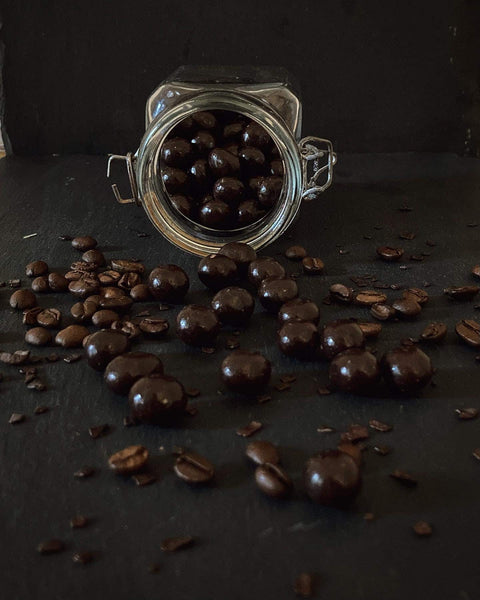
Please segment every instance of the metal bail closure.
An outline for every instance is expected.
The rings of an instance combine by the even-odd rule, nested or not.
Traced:
[[[111,164],[114,160],[121,160],[125,161],[131,189],[132,197],[130,198],[122,198],[118,188],[117,184],[113,184],[112,187],[113,192],[118,203],[125,204],[135,203],[137,206],[141,206],[141,202],[139,197],[134,168],[135,156],[130,152],[126,155],[118,155],[110,154],[108,159],[107,168],[107,178],[110,178]]]
[[[302,195],[302,200],[309,201],[315,199],[319,194],[327,189],[331,184],[333,176],[333,168],[337,161],[337,156],[333,149],[331,141],[313,136],[309,136],[300,140],[299,145],[300,152],[302,159],[303,183],[304,188]],[[323,173],[327,174],[323,178],[323,183],[320,183],[320,177]],[[326,157],[326,162],[319,160]]]

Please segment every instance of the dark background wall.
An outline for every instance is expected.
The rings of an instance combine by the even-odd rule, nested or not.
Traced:
[[[476,0],[334,0],[278,1],[244,0],[69,1],[3,0],[1,8],[4,51],[3,86],[4,102],[0,101],[0,114],[8,150],[18,154],[123,152],[136,149],[143,130],[145,100],[154,87],[180,64],[280,64],[290,69],[301,83],[304,101],[304,132],[332,138],[339,152],[449,151],[478,155],[480,132],[479,68],[480,62],[480,3]]]

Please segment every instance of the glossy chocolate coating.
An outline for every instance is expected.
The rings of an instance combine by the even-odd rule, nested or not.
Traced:
[[[304,298],[296,298],[289,301],[282,305],[278,313],[278,318],[281,323],[284,323],[292,321],[303,322],[310,322],[316,325],[319,323],[320,311],[316,303],[311,300]]]
[[[362,348],[351,348],[336,355],[333,359],[330,365],[329,374],[330,383],[336,388],[345,392],[364,394],[370,392],[379,380],[380,376],[380,368],[377,359],[373,354]]]
[[[245,189],[243,184],[239,179],[232,177],[222,177],[216,181],[213,187],[213,193],[214,199],[224,201],[230,206],[238,204],[243,197]]]
[[[201,154],[208,152],[214,148],[216,144],[215,139],[211,132],[203,130],[199,130],[196,134],[191,140],[192,147],[196,153]]]
[[[280,196],[283,185],[283,177],[270,176],[264,178],[258,190],[258,199],[261,205],[265,208],[270,208],[274,206],[278,200]]]
[[[307,360],[315,357],[319,342],[319,334],[317,328],[313,323],[305,322],[290,321],[284,324],[278,332],[278,343],[281,351],[286,355],[295,358]]]
[[[256,201],[250,199],[241,202],[238,207],[236,213],[238,227],[244,227],[251,224],[255,222],[265,215],[265,211],[260,208]]]
[[[182,194],[187,190],[188,186],[188,176],[186,172],[180,169],[172,167],[164,166],[162,170],[161,176],[166,189],[169,194]]]
[[[183,138],[177,138],[170,138],[163,143],[161,150],[161,157],[165,164],[171,167],[176,167],[180,168],[187,165],[192,155],[192,148],[189,142]]]
[[[262,256],[251,262],[248,268],[248,278],[251,283],[257,287],[259,287],[263,280],[272,277],[285,277],[285,268],[277,261],[271,257]]]
[[[221,247],[218,254],[226,256],[236,263],[239,274],[243,276],[247,274],[249,264],[257,257],[255,250],[252,247],[245,243],[239,242],[230,242]]]
[[[104,329],[89,335],[85,348],[89,366],[97,370],[103,370],[111,360],[117,356],[126,352],[129,345],[128,337],[124,333],[110,329]]]
[[[321,351],[324,357],[330,360],[337,354],[351,348],[362,348],[365,344],[365,337],[360,327],[356,322],[346,319],[341,319],[329,323],[324,327],[321,333],[320,340]]]
[[[209,130],[213,129],[217,127],[217,120],[213,113],[208,111],[199,111],[192,115],[193,120],[200,128],[204,129]]]
[[[175,422],[184,412],[187,403],[187,399],[183,385],[176,378],[166,375],[155,374],[141,378],[134,383],[129,392],[129,402],[131,409],[131,414],[134,419],[146,423],[160,425],[169,425]]]
[[[246,173],[249,176],[255,176],[263,172],[265,164],[265,155],[260,149],[248,146],[239,150],[239,154],[240,164],[242,168],[242,172]]]
[[[298,297],[298,287],[296,282],[294,279],[287,277],[270,277],[263,280],[258,290],[258,296],[263,307],[268,311],[274,313],[278,313],[279,310],[284,303]]]
[[[211,305],[219,321],[225,324],[244,327],[248,322],[254,310],[254,300],[251,294],[243,288],[237,287],[227,287],[217,292],[213,299]]]
[[[245,128],[242,136],[242,140],[245,146],[251,146],[263,149],[266,149],[270,145],[271,139],[269,134],[262,126],[252,120]]]
[[[213,346],[220,329],[220,324],[213,310],[205,306],[192,304],[184,307],[177,315],[177,334],[180,339],[188,345],[199,346]]]
[[[430,359],[425,353],[413,344],[398,347],[385,354],[381,362],[384,378],[394,390],[407,394],[414,394],[427,385],[431,379],[433,371]]]
[[[158,266],[151,271],[148,282],[149,288],[152,295],[155,299],[166,302],[177,303],[182,302],[189,288],[189,279],[185,271],[177,265],[168,264]]]
[[[342,506],[353,498],[359,490],[361,483],[361,476],[359,467],[355,461],[349,454],[336,450],[328,450],[311,457],[306,463],[304,474],[304,480],[306,491],[311,500],[320,504]]]
[[[211,176],[210,170],[207,161],[204,159],[199,159],[194,162],[190,168],[190,172],[191,180],[192,184],[197,192],[201,191],[206,189],[210,182]],[[173,203],[173,197],[172,200]]]
[[[228,204],[220,200],[208,199],[202,205],[199,211],[199,220],[201,224],[207,227],[215,229],[228,229],[231,223],[233,214],[232,210]]]
[[[220,178],[239,175],[240,170],[240,163],[238,157],[224,149],[220,148],[214,148],[209,154],[208,163],[212,172],[216,178]]]
[[[130,352],[118,356],[109,362],[105,369],[104,378],[107,385],[111,390],[118,394],[127,395],[133,384],[140,378],[156,373],[163,374],[163,365],[161,360],[153,354],[144,352]]]
[[[200,281],[207,287],[213,290],[219,290],[234,283],[238,278],[238,271],[235,262],[226,256],[219,254],[211,254],[201,259],[197,270]]]
[[[259,353],[245,350],[235,350],[223,360],[221,368],[222,379],[227,386],[234,391],[246,394],[258,394],[268,383],[271,376],[271,365],[269,360]]]

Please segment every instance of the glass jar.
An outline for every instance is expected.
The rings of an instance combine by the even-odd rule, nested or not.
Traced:
[[[331,184],[336,156],[329,140],[315,137],[301,138],[302,107],[298,88],[286,70],[280,68],[250,67],[225,67],[185,66],[178,69],[151,94],[146,104],[146,132],[135,154],[109,155],[107,177],[113,160],[125,161],[131,187],[131,198],[122,198],[116,184],[112,186],[117,201],[122,204],[133,203],[143,207],[155,228],[172,243],[186,251],[201,256],[217,252],[226,242],[237,241],[246,242],[257,250],[269,244],[282,235],[294,219],[303,200],[313,199]],[[244,227],[229,229],[212,229],[185,217],[173,207],[160,173],[160,155],[162,146],[170,132],[186,118],[199,111],[232,111],[255,121],[265,129],[277,147],[279,156],[283,163],[283,184],[278,202],[264,217]]]

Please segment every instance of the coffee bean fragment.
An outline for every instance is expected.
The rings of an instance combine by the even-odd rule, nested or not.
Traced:
[[[366,338],[370,338],[378,336],[382,330],[382,326],[380,323],[366,322],[359,322],[357,323]]]
[[[463,320],[456,324],[455,328],[456,332],[463,341],[467,344],[473,347],[480,347],[480,324],[473,320]],[[1,361],[1,354],[0,359]]]
[[[141,275],[145,272],[145,268],[141,261],[135,260],[115,259],[111,259],[111,265],[112,269],[121,273],[135,272]]]
[[[94,557],[92,553],[89,551],[83,551],[81,552],[77,552],[72,555],[72,559],[75,564],[78,564],[85,565],[93,561]]]
[[[26,272],[26,276],[31,277],[36,277],[44,275],[47,273],[49,268],[47,263],[43,261],[39,260],[40,261],[35,261],[27,264],[25,271]]]
[[[49,408],[46,406],[37,406],[34,410],[34,414],[37,415],[43,414],[49,411]]]
[[[263,404],[270,401],[272,398],[270,395],[266,394],[265,395],[261,395],[257,397],[257,401],[259,404]]]
[[[26,387],[33,390],[38,391],[45,391],[47,388],[45,383],[40,379],[36,377],[35,377],[26,383]]]
[[[142,332],[146,335],[153,338],[163,337],[167,332],[169,328],[169,324],[167,320],[163,319],[145,318],[139,323],[139,327]]]
[[[88,518],[82,515],[76,515],[70,519],[70,526],[72,529],[76,529],[83,528],[87,526],[89,522]]]
[[[317,389],[317,394],[321,396],[329,395],[333,392],[332,391],[329,387],[325,386],[319,386]]]
[[[461,286],[459,287],[449,287],[444,289],[444,293],[451,298],[456,300],[463,301],[467,301],[473,299],[477,295],[480,290],[480,287],[476,286]]]
[[[294,586],[294,591],[297,596],[304,598],[311,598],[313,595],[313,578],[311,574],[307,573],[301,573],[296,579]]]
[[[65,548],[64,542],[58,539],[52,539],[42,542],[37,546],[37,550],[40,554],[47,555],[62,552]]]
[[[260,465],[265,463],[276,464],[280,463],[280,456],[278,450],[275,445],[268,441],[260,440],[252,441],[247,445],[245,453],[248,458],[255,464]]]
[[[306,257],[302,259],[302,264],[304,272],[309,275],[320,275],[324,270],[324,262],[320,258],[316,257]]]
[[[299,261],[306,257],[307,257],[307,252],[305,248],[301,246],[295,245],[290,247],[285,251],[285,257],[290,260],[297,261]]]
[[[140,473],[132,476],[132,478],[135,483],[138,487],[143,487],[149,485],[150,485],[156,481],[157,479],[155,475],[147,473]]]
[[[186,548],[194,544],[194,538],[191,536],[182,536],[178,537],[167,538],[162,541],[161,546],[161,550],[165,552],[174,552]]]
[[[387,296],[383,293],[376,290],[363,290],[355,294],[354,299],[355,304],[362,306],[371,306],[377,304],[384,304],[387,300]]]
[[[477,418],[479,414],[479,410],[476,408],[470,407],[472,408],[459,408],[455,409],[455,411],[459,419],[464,420],[471,420]]]
[[[480,278],[480,265],[475,265],[472,269],[472,271],[471,272],[474,277]]]
[[[289,383],[283,382],[281,382],[276,384],[275,383],[274,387],[277,391],[282,392],[291,389],[291,385]]]
[[[398,481],[404,485],[408,487],[414,487],[419,483],[413,476],[406,472],[399,469],[397,469],[389,475],[389,476]]]
[[[424,521],[418,521],[418,522],[414,524],[413,529],[414,532],[417,536],[422,537],[427,537],[431,536],[433,531],[432,526],[428,523]]]
[[[101,436],[105,434],[109,431],[110,428],[108,424],[101,424],[103,425],[93,426],[88,429],[90,437],[93,439],[96,439]]]
[[[368,512],[364,514],[363,517],[365,521],[372,521],[376,518],[375,517],[374,513]]]
[[[393,426],[375,419],[372,419],[369,421],[369,425],[371,428],[381,432],[388,432],[392,430]]]
[[[249,437],[261,429],[262,429],[263,425],[263,424],[258,421],[250,421],[250,423],[249,424],[244,426],[237,429],[237,435],[238,435],[242,437]],[[289,390],[290,386],[288,386]]]
[[[24,414],[16,413],[12,413],[12,414],[9,419],[9,423],[12,424],[17,424],[22,423],[25,419],[26,418]]]
[[[205,483],[211,480],[214,475],[214,467],[212,463],[202,456],[196,453],[188,451],[189,452],[182,451],[176,459],[174,466],[174,471],[177,476],[188,483],[194,484]]]
[[[402,296],[404,299],[410,298],[418,302],[421,306],[427,303],[429,299],[428,293],[424,290],[420,288],[408,288],[403,291]]]
[[[472,453],[473,457],[480,461],[480,448],[476,448]]]
[[[78,479],[84,479],[90,477],[94,474],[95,470],[92,467],[88,466],[84,466],[74,472],[74,477]]]
[[[407,240],[411,241],[411,240],[415,239],[416,236],[415,233],[411,232],[403,232],[405,233],[400,233],[399,236],[400,239]]]
[[[12,288],[17,288],[21,286],[21,280],[19,279],[12,279],[7,282],[9,287]]]
[[[391,319],[396,315],[396,311],[394,307],[390,305],[381,303],[376,303],[371,306],[370,310],[370,314],[375,318],[379,320],[384,321]]]
[[[379,455],[384,456],[390,453],[392,449],[388,446],[384,445],[375,445],[373,448],[374,452]]]
[[[115,453],[109,457],[108,462],[110,468],[117,473],[122,474],[133,473],[141,469],[147,462],[149,455],[148,449],[141,445],[131,445]]]
[[[445,337],[447,333],[447,327],[445,323],[439,322],[432,322],[427,325],[421,334],[420,337],[421,340],[431,342],[437,342],[442,341]]]
[[[359,424],[353,424],[349,426],[348,431],[341,434],[341,440],[347,442],[355,443],[362,440],[369,438],[369,433],[367,427]]]
[[[283,468],[277,465],[273,464],[267,462],[257,467],[255,471],[255,481],[259,489],[266,495],[276,498],[282,498],[288,495],[292,488],[292,483],[290,478]]]
[[[397,261],[403,256],[404,252],[403,248],[397,248],[386,246],[378,247],[376,251],[379,257],[383,260],[388,262]]]
[[[25,363],[29,360],[30,356],[30,351],[18,350],[12,353],[6,352],[0,352],[0,362],[11,365],[20,365]]]

